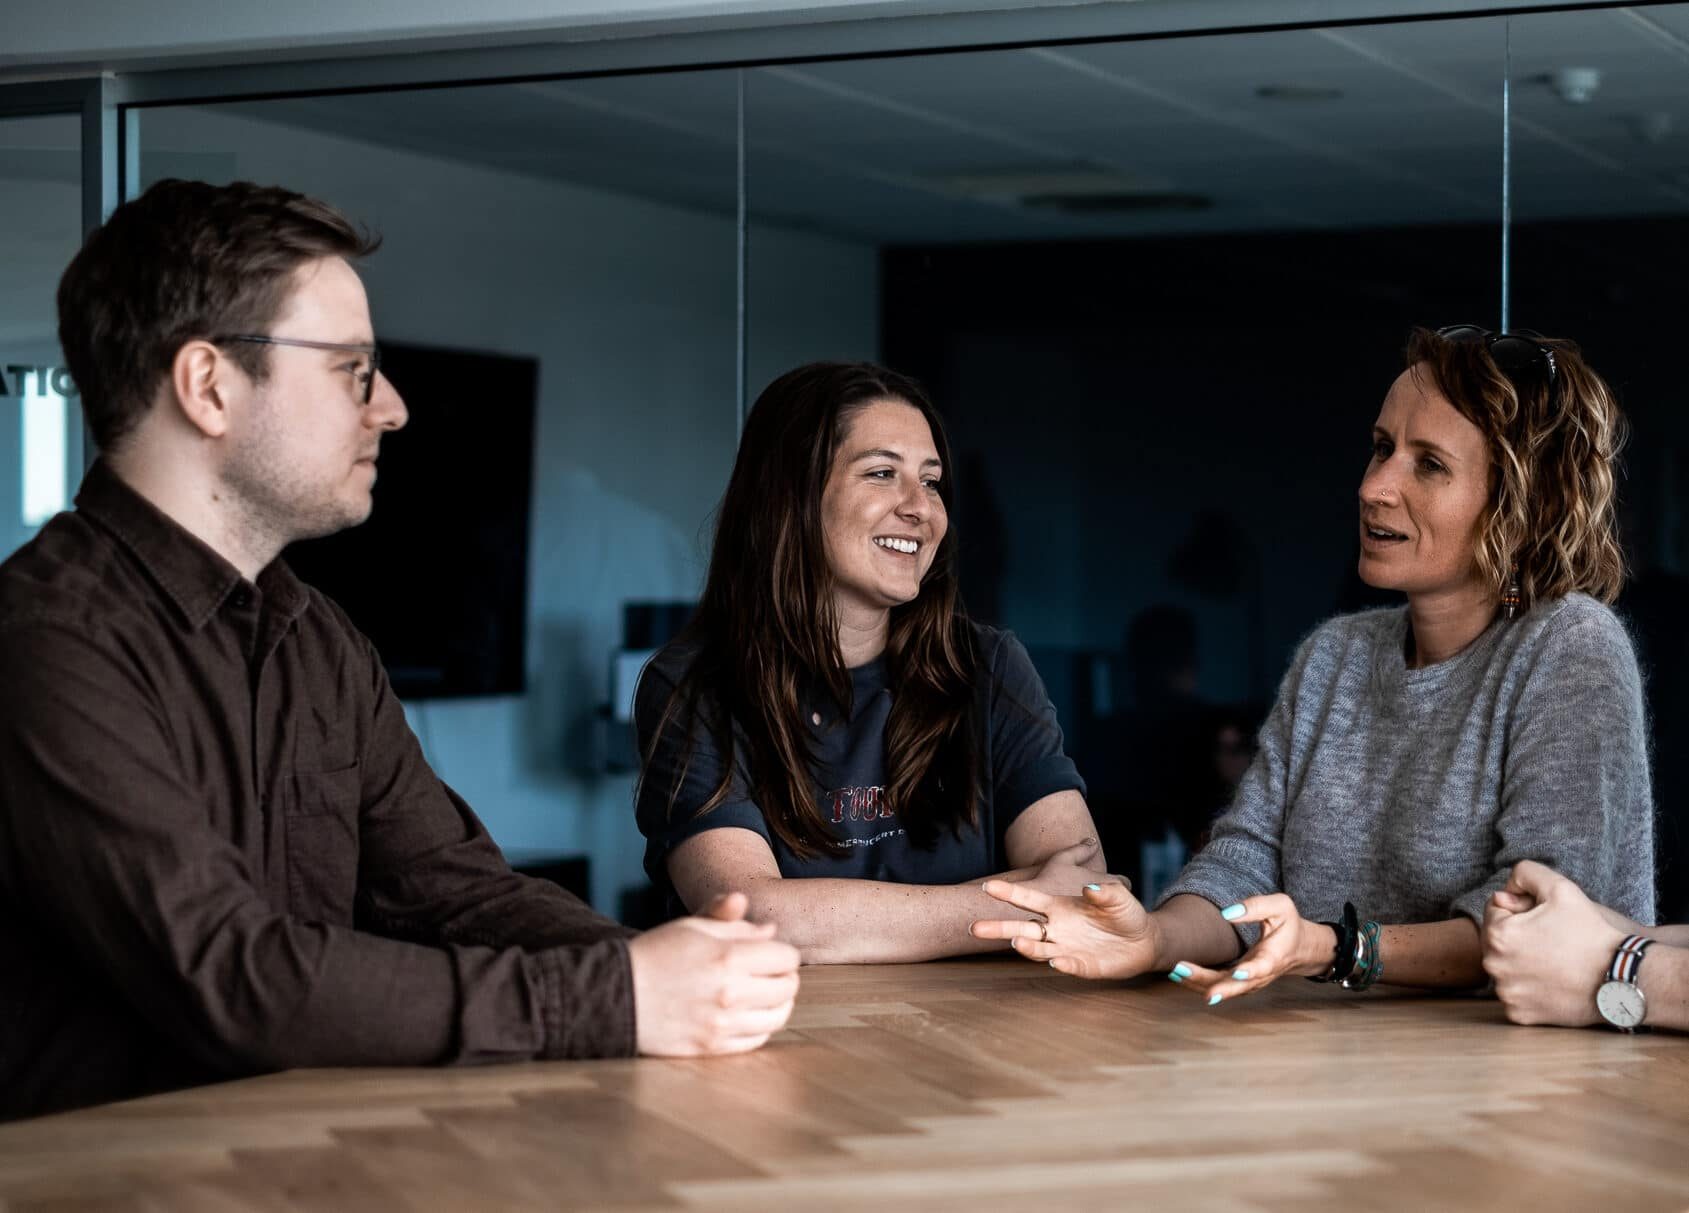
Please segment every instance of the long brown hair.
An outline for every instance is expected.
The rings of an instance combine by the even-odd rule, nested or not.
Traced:
[[[1626,435],[1626,423],[1610,388],[1585,361],[1578,346],[1570,340],[1528,336],[1545,350],[1552,351],[1555,374],[1523,372],[1510,375],[1499,368],[1484,341],[1448,340],[1424,328],[1412,331],[1405,356],[1409,369],[1423,368],[1441,395],[1480,430],[1488,443],[1493,468],[1488,509],[1481,520],[1474,562],[1499,595],[1516,572],[1524,607],[1579,591],[1609,603],[1617,597],[1626,573],[1616,520],[1616,463]]]
[[[685,750],[668,797],[670,814],[701,729],[722,760],[722,776],[699,813],[708,813],[728,798],[742,744],[752,797],[773,832],[793,853],[809,858],[832,850],[836,840],[819,810],[808,717],[812,704],[822,696],[847,717],[852,707],[852,682],[841,656],[822,516],[822,495],[836,455],[856,414],[878,400],[904,402],[923,413],[944,471],[952,469],[947,440],[937,411],[916,382],[874,364],[827,362],[804,365],[778,378],[761,393],[747,419],[729,483],[719,508],[708,576],[699,607],[677,643],[691,654],[643,756],[646,769],[669,728],[683,730]],[[886,728],[887,801],[916,845],[931,846],[945,829],[956,834],[979,818],[981,782],[975,676],[980,654],[959,596],[954,529],[947,529],[915,600],[892,608],[885,660],[893,700]],[[948,512],[953,487],[947,473],[937,488]]]

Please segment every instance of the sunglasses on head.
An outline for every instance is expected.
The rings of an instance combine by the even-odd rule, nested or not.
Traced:
[[[1436,336],[1452,342],[1486,342],[1489,353],[1498,368],[1511,379],[1521,372],[1545,372],[1548,385],[1552,387],[1558,374],[1554,351],[1532,336],[1510,333],[1499,333],[1472,325],[1452,325],[1436,330]]]

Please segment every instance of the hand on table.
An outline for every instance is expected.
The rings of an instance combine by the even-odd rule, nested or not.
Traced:
[[[1230,923],[1261,923],[1262,932],[1257,944],[1224,971],[1179,961],[1169,973],[1169,978],[1203,995],[1210,1006],[1255,992],[1288,975],[1316,976],[1329,970],[1336,946],[1336,935],[1326,925],[1303,919],[1289,895],[1278,893],[1248,898],[1221,913]]]
[[[1567,880],[1546,866],[1534,861],[1523,861],[1514,868],[1506,886],[1492,895],[1490,905],[1510,913],[1521,913],[1532,909],[1536,904],[1535,898],[1515,876],[1523,870],[1526,879],[1534,881],[1540,878],[1538,874],[1545,873],[1560,880]],[[1597,910],[1607,922],[1625,935],[1649,933],[1650,928],[1644,926],[1613,908],[1592,902]]]
[[[746,1052],[761,1046],[790,1016],[798,986],[799,950],[775,939],[775,924],[757,924],[744,920],[749,900],[740,892],[717,896],[700,915],[678,919],[634,938],[628,945],[633,980],[638,1051],[644,1055],[676,1057]]]
[[[1483,967],[1493,980],[1508,1019],[1516,1023],[1581,1026],[1602,1022],[1593,996],[1624,937],[1645,931],[1631,920],[1590,900],[1575,882],[1534,861],[1522,861],[1513,868],[1505,887],[1493,895],[1486,909],[1482,933]]]
[[[1124,978],[1138,975],[1154,966],[1159,941],[1154,921],[1130,890],[1129,882],[1118,876],[1099,877],[1087,872],[1090,879],[1076,896],[1060,896],[1044,891],[1037,880],[1018,882],[991,880],[983,885],[986,894],[1039,917],[1032,919],[979,920],[971,924],[970,932],[975,938],[1008,940],[1015,951],[1031,959],[1045,961],[1061,973],[1089,978]]]

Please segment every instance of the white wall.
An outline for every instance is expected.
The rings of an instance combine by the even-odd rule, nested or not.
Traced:
[[[563,768],[565,732],[606,697],[608,657],[620,640],[620,603],[627,599],[695,596],[704,566],[703,526],[725,482],[735,443],[735,239],[732,220],[318,135],[257,120],[250,105],[237,116],[211,110],[151,110],[142,120],[143,177],[173,171],[183,152],[202,170],[219,163],[225,175],[277,182],[324,197],[382,231],[385,246],[365,267],[378,331],[385,338],[538,356],[541,367],[530,578],[530,694],[513,697],[412,706],[412,718],[440,774],[476,807],[501,845],[519,855],[584,851],[593,858],[594,901],[611,911],[620,888],[643,879],[628,775],[588,780]],[[752,238],[753,393],[763,378],[808,359],[876,354],[879,262],[875,248],[759,227]]]
[[[621,34],[638,35],[704,28],[734,28],[858,18],[939,14],[1069,5],[1071,0],[761,0],[481,0],[473,6],[453,0],[296,0],[286,5],[223,0],[60,0],[53,4],[0,0],[6,38],[0,45],[0,70],[87,61],[116,66],[127,60],[153,60],[210,55],[260,58],[352,47],[374,50],[405,49],[408,44],[436,44],[443,39],[531,42]]]
[[[1530,8],[1541,0],[1259,0],[481,0],[472,6],[455,0],[299,0],[283,5],[238,0],[57,0],[53,4],[0,0],[0,78],[62,75],[79,66],[122,72],[203,63],[225,64],[450,48],[597,41],[824,25],[819,41],[807,40],[805,53],[1093,36],[1232,26]],[[895,32],[885,18],[905,18]]]

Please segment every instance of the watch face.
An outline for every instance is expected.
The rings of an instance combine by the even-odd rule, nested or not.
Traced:
[[[1599,987],[1596,996],[1597,1007],[1604,1018],[1613,1026],[1625,1029],[1634,1029],[1642,1024],[1645,1008],[1645,1000],[1640,990],[1633,984],[1621,981],[1608,981]]]

